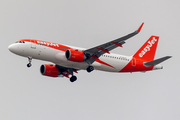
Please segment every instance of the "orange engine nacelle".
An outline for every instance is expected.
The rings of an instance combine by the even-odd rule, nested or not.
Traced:
[[[65,54],[66,58],[71,61],[78,62],[85,62],[83,61],[87,58],[86,57],[82,51],[75,50],[71,49],[68,49]]]
[[[41,74],[45,76],[54,77],[58,77],[59,73],[59,69],[54,65],[44,64],[45,65],[41,65],[40,70]]]

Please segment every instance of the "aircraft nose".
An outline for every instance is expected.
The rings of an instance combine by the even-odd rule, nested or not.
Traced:
[[[12,44],[8,46],[9,51],[13,52],[14,53],[16,48],[14,44]]]

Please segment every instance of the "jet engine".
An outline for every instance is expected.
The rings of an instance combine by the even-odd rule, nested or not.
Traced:
[[[75,50],[71,49],[68,49],[65,54],[66,58],[71,61],[78,62],[85,62],[83,61],[87,58],[86,57],[82,51]]]
[[[40,70],[41,74],[45,76],[54,77],[58,77],[59,73],[59,69],[54,65],[48,64],[43,64],[42,66],[41,64]]]

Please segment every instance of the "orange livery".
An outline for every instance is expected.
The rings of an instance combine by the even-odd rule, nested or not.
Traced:
[[[94,69],[103,71],[112,72],[142,72],[159,69],[163,68],[160,63],[170,58],[171,56],[164,57],[154,60],[156,50],[159,39],[159,36],[151,36],[139,50],[132,56],[127,56],[118,54],[110,53],[110,51],[118,47],[122,47],[128,39],[136,35],[140,32],[142,28],[144,23],[142,23],[140,27],[135,31],[127,35],[122,37],[100,45],[88,49],[55,43],[43,41],[42,40],[26,39],[18,40],[16,43],[9,45],[8,49],[15,54],[28,58],[29,62],[26,67],[31,67],[32,59],[37,59],[47,61],[54,63],[55,64],[44,64],[40,66],[40,71],[42,75],[52,77],[65,77],[70,78],[70,81],[73,82],[77,80],[75,73],[80,70],[87,70],[87,72],[92,72]]]

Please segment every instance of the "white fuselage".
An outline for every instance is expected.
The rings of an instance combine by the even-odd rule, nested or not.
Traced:
[[[55,49],[55,45],[54,47],[50,47],[43,45],[37,44],[30,42],[27,42],[23,43],[15,43],[10,45],[9,48],[10,51],[18,55],[26,57],[33,57],[31,58],[36,59],[52,62],[58,65],[65,67],[77,69],[83,69],[85,70],[89,65],[85,62],[75,62],[67,60],[65,56],[65,52],[61,50]],[[107,54],[107,53],[99,57],[99,61],[94,62],[92,65],[96,70],[99,70],[111,72],[119,72],[131,61],[132,57],[133,56],[126,56],[115,54]],[[69,47],[80,50],[81,51],[86,49],[76,47],[68,46]],[[62,49],[64,49],[63,47]]]

